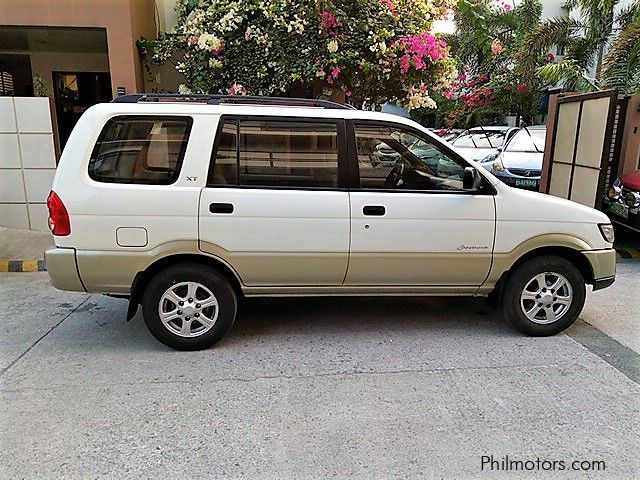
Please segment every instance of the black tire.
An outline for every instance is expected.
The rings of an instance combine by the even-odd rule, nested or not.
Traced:
[[[553,255],[545,255],[530,259],[520,265],[510,274],[505,283],[503,293],[501,297],[501,312],[503,317],[507,319],[521,332],[531,336],[549,336],[557,334],[572,325],[578,317],[585,303],[586,292],[585,281],[579,270],[569,261],[561,257]],[[524,314],[521,302],[521,296],[525,288],[535,276],[546,272],[552,272],[560,274],[565,277],[571,287],[573,298],[568,308],[558,320],[545,324],[537,323],[531,320]],[[524,301],[525,307],[533,304],[534,300]]]
[[[237,308],[237,296],[233,287],[225,277],[212,268],[194,263],[185,263],[168,267],[160,272],[149,282],[142,299],[143,314],[146,325],[154,337],[162,343],[177,350],[199,350],[209,348],[225,336],[231,327],[235,319]],[[183,337],[170,330],[162,321],[158,310],[162,296],[171,286],[183,282],[197,282],[211,291],[218,303],[217,318],[212,327],[206,332],[194,337]],[[195,324],[205,329],[203,324]]]

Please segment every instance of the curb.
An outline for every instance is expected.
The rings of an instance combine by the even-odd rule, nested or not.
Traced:
[[[634,248],[616,247],[616,250],[618,259],[622,258],[623,259],[629,259],[631,258],[640,260],[640,249]]]
[[[0,260],[0,272],[31,272],[46,271],[46,266],[44,260]]]

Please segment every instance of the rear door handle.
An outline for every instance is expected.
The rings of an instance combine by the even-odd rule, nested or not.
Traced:
[[[368,206],[364,206],[363,209],[363,214],[366,216],[381,216],[385,215],[386,211],[386,210],[384,206],[374,205],[370,205]]]
[[[234,209],[234,208],[233,204],[227,203],[211,203],[209,207],[210,212],[212,213],[229,214],[233,213]]]

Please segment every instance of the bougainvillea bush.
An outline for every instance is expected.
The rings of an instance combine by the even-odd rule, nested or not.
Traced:
[[[313,93],[315,84],[341,90],[352,103],[381,103],[388,100],[395,100],[411,109],[435,107],[434,92],[447,89],[457,74],[446,43],[430,32],[432,21],[442,17],[456,0],[181,0],[177,6],[179,17],[177,28],[153,42],[141,42],[156,63],[177,59],[176,68],[184,75],[185,83],[179,88],[182,93],[220,93],[262,95],[284,95],[292,91]]]

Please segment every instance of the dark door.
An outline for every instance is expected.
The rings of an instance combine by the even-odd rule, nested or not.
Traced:
[[[93,72],[53,72],[53,78],[58,130],[61,148],[63,148],[74,126],[84,111],[91,106],[98,103],[111,101],[112,97],[110,74],[106,72],[97,73]]]

